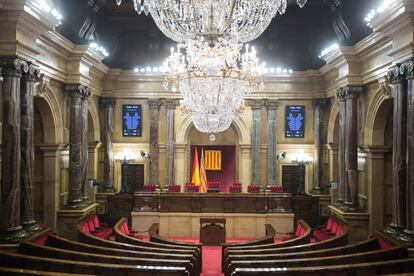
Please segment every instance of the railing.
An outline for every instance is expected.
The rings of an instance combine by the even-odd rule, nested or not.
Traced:
[[[177,212],[200,213],[283,213],[292,212],[292,197],[291,193],[251,194],[242,193],[238,194],[218,193],[209,193],[205,194],[195,193],[135,193],[134,198],[134,206],[133,210],[137,212]]]

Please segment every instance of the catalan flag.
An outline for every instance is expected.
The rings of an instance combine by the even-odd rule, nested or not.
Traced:
[[[204,154],[204,150],[202,149],[201,157],[200,162],[200,173],[199,171],[200,177],[200,192],[205,193],[207,192],[207,179],[205,165]]]
[[[193,162],[192,176],[191,183],[198,186],[200,185],[200,178],[199,165],[197,149],[195,146],[195,150]]]
[[[205,164],[206,170],[221,170],[221,151],[219,150],[206,150],[205,153]]]

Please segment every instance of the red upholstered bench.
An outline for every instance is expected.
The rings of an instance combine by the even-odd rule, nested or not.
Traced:
[[[134,238],[137,239],[143,240],[144,238],[141,236],[137,235],[138,233],[138,232],[131,230],[126,222],[122,223],[121,223],[118,228],[119,231],[124,234]]]
[[[345,231],[344,226],[339,222],[334,219],[335,218],[330,217],[327,222],[325,228],[321,227],[318,229],[314,229],[313,232],[313,236],[317,239],[315,240],[321,241],[329,239],[333,237],[338,236],[344,233]]]
[[[81,228],[84,233],[91,234],[104,239],[109,239],[109,237],[112,233],[112,228],[106,227],[104,227],[100,225],[98,217],[95,215],[90,217],[82,223]]]

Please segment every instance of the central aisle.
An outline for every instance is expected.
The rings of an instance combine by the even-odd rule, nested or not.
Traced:
[[[224,275],[221,271],[221,246],[202,246],[202,250],[203,258],[202,263],[203,269],[201,275],[202,276],[215,276]]]
[[[221,257],[222,252],[221,250],[221,246],[202,246],[202,257],[203,255],[202,263],[202,267],[203,267],[202,271],[201,276],[218,276],[225,275],[221,271]],[[198,243],[200,239],[191,237],[170,237],[170,239],[179,241],[188,242]],[[243,242],[255,239],[256,238],[230,238],[225,242],[232,243]]]

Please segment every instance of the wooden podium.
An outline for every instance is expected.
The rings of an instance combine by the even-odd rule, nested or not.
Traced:
[[[226,241],[226,228],[225,230],[226,219],[222,218],[200,218],[200,242],[204,245],[221,245],[221,243],[225,243]]]

